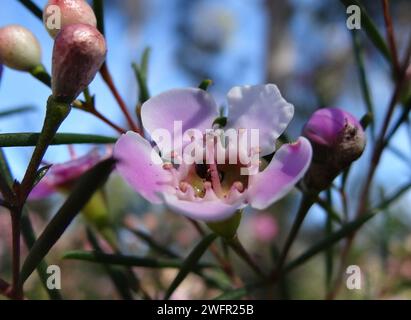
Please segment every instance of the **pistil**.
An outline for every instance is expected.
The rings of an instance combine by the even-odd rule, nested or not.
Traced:
[[[223,196],[223,192],[217,167],[218,166],[214,163],[210,164],[209,165],[209,171],[211,179],[212,186],[215,193],[218,197],[222,197]]]

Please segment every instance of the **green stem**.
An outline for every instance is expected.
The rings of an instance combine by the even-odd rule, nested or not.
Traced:
[[[266,278],[265,274],[263,272],[248,253],[239,240],[237,236],[233,237],[235,238],[229,239],[225,239],[230,247],[236,252],[238,256],[242,258],[244,262],[246,262],[250,267],[259,277]]]
[[[276,268],[272,274],[272,278],[275,280],[279,277],[282,272],[283,267],[286,260],[289,252],[296,238],[304,220],[311,206],[315,203],[315,199],[319,194],[314,195],[304,194],[300,204],[299,210],[290,232],[287,238],[284,246],[281,252],[278,260]]]
[[[49,74],[43,65],[38,65],[38,66],[31,70],[30,73],[31,75],[40,81],[44,84],[49,87],[51,87],[51,78]]]
[[[55,101],[51,95],[47,103],[46,115],[41,133],[29,164],[21,184],[20,195],[20,206],[24,203],[28,196],[36,179],[38,169],[49,146],[53,140],[57,131],[62,123],[68,115],[71,109],[70,104]]]
[[[25,243],[29,250],[35,244],[36,238],[30,219],[27,212],[23,212],[21,219],[21,232]],[[37,267],[37,271],[42,284],[44,288],[47,292],[49,296],[52,300],[62,300],[62,296],[60,294],[58,290],[52,290],[47,287],[47,280],[49,276],[47,273],[47,263],[43,259]]]

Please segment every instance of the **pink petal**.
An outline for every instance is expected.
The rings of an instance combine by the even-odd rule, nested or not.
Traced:
[[[257,209],[264,209],[287,194],[304,175],[310,164],[312,156],[312,147],[308,140],[301,136],[296,143],[283,145],[275,154],[273,159],[265,170],[257,174],[250,177],[248,193],[248,198],[251,206]]]
[[[189,129],[197,129],[204,133],[205,129],[211,128],[214,120],[218,115],[217,110],[217,105],[210,94],[203,90],[195,88],[188,88],[184,89],[175,89],[165,92],[153,97],[143,104],[141,112],[143,126],[153,138],[156,143],[161,143],[156,139],[154,134],[157,129],[163,129],[170,133],[174,140],[180,141],[182,135]],[[178,132],[174,133],[174,121],[182,121],[182,133]]]
[[[258,129],[260,134],[259,142],[262,156],[272,153],[275,149],[275,141],[284,131],[293,117],[294,111],[293,105],[289,103],[282,97],[278,88],[273,84],[262,85],[235,87],[230,90],[227,96],[229,106],[227,127],[238,129]]]
[[[323,108],[314,112],[304,127],[303,134],[314,143],[331,147],[340,140],[347,126],[347,125],[358,130],[359,134],[362,134],[363,129],[359,121],[350,113],[342,109],[336,108]]]
[[[192,219],[205,221],[208,222],[220,221],[225,220],[232,216],[236,211],[244,206],[242,202],[238,202],[233,204],[229,204],[224,202],[220,200],[209,201],[203,200],[189,201],[183,200],[178,199],[175,195],[168,193],[164,193],[164,199],[168,207],[172,210],[183,215]]]
[[[103,157],[97,149],[93,149],[92,151],[87,154],[83,156],[67,162],[53,165],[50,169],[46,176],[53,179],[54,184],[59,185],[69,182],[78,178],[84,173],[100,161]]]
[[[83,156],[76,159],[59,164],[52,165],[46,175],[34,188],[30,194],[29,198],[31,199],[38,200],[46,197],[57,191],[58,188],[67,186],[72,183],[88,170],[100,161],[103,157],[97,149],[93,149],[92,151]]]
[[[56,189],[54,185],[52,185],[47,177],[44,177],[33,189],[30,194],[29,197],[30,200],[40,200],[46,198],[56,192]]]
[[[170,181],[171,177],[169,172],[163,169],[163,164],[162,160],[157,153],[153,152],[153,149],[149,142],[136,133],[130,131],[122,135],[115,145],[114,150],[114,156],[118,161],[116,168],[120,174],[130,185],[133,188],[147,200],[154,203],[161,203],[162,201],[157,194],[165,189],[165,184]]]

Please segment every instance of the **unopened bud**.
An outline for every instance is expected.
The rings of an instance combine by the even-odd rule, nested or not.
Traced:
[[[358,120],[351,114],[343,110],[336,108],[324,108],[315,112],[308,121],[303,130],[303,135],[309,139],[313,148],[313,160],[310,168],[306,175],[305,180],[309,188],[314,188],[318,190],[323,190],[328,188],[337,175],[347,168],[350,164],[361,156],[365,147],[366,139],[364,131]]]
[[[97,24],[96,17],[93,10],[85,0],[49,0],[44,9],[43,14],[43,21],[46,28],[50,35],[55,38],[60,31],[62,29],[66,26],[79,23],[86,24],[96,27]]]
[[[67,102],[73,101],[92,81],[104,62],[107,50],[105,40],[102,34],[96,28],[89,25],[81,24],[75,24],[63,28],[56,38],[53,51],[52,74],[52,87],[53,95],[57,100]]]
[[[41,64],[41,48],[38,41],[31,31],[19,25],[8,25],[0,29],[0,62],[10,68],[22,71],[30,71]]]

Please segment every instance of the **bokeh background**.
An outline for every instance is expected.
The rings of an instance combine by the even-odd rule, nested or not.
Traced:
[[[221,104],[225,104],[225,94],[233,85],[275,82],[287,100],[295,105],[295,117],[287,133],[294,139],[300,134],[303,124],[314,110],[323,106],[341,107],[360,118],[367,112],[359,84],[358,71],[354,56],[352,36],[346,25],[347,13],[340,1],[297,0],[106,0],[106,34],[109,50],[107,61],[120,92],[132,110],[136,107],[138,91],[131,63],[139,60],[146,46],[152,48],[148,81],[151,94],[178,87],[196,86],[206,77],[214,81],[210,90]],[[355,261],[361,268],[364,276],[363,289],[356,291],[342,290],[341,297],[356,298],[411,298],[411,193],[407,193],[393,206],[362,229],[354,250]],[[151,233],[160,243],[170,243],[175,250],[184,255],[198,237],[192,226],[160,207],[152,207],[113,176],[108,186],[114,202],[112,211],[118,220]],[[63,250],[88,247],[82,220],[78,220],[51,252],[50,261],[63,267],[63,292],[67,298],[117,298],[116,293],[101,267],[78,262],[60,260]],[[262,266],[272,264],[272,256],[287,234],[300,196],[296,191],[266,212],[248,212],[242,224],[240,236]],[[49,89],[25,73],[5,69],[0,87],[0,110],[20,106],[35,106],[34,112],[0,119],[0,132],[38,132],[41,127]],[[411,126],[404,126],[396,135],[382,159],[373,188],[371,201],[378,200],[411,180]],[[375,116],[377,129],[394,89],[389,66],[365,36],[361,35],[366,71],[376,112]],[[275,294],[280,298],[323,298],[327,287],[324,256],[319,256],[289,275],[281,291]],[[53,43],[41,23],[16,0],[1,1],[0,26],[17,23],[29,28],[40,40],[43,51],[43,62],[49,71]],[[325,234],[326,214],[318,207],[311,210],[291,255],[295,256]],[[61,128],[60,132],[92,133],[116,136],[114,131],[88,114],[76,109]],[[411,24],[411,2],[406,0],[390,1],[400,54],[404,51]],[[96,96],[96,107],[116,123],[126,124],[113,98],[98,75],[90,88]],[[355,207],[364,169],[369,163],[368,147],[365,154],[354,166],[348,182],[349,216]],[[5,212],[0,212],[0,274],[8,274],[10,265],[9,218]],[[215,292],[206,289],[200,280],[192,275],[176,293],[174,299],[213,297]],[[38,231],[65,197],[61,196],[31,206]],[[15,177],[21,179],[32,150],[28,148],[12,148],[6,150]],[[152,272],[137,270],[147,282],[148,287],[160,287],[172,279],[175,271]],[[149,249],[128,231],[121,230],[125,249],[131,254],[150,255]],[[384,35],[381,1],[363,0],[363,4]],[[45,159],[51,163],[69,160],[69,150],[62,146],[49,148]],[[41,299],[44,295],[34,275],[29,284],[29,297]],[[252,277],[247,268],[238,262],[239,273],[246,279]],[[76,152],[81,155],[92,146],[76,146]],[[35,0],[40,7],[45,6],[46,0]],[[334,249],[335,259],[339,253],[337,244]],[[343,207],[335,196],[337,209]]]

